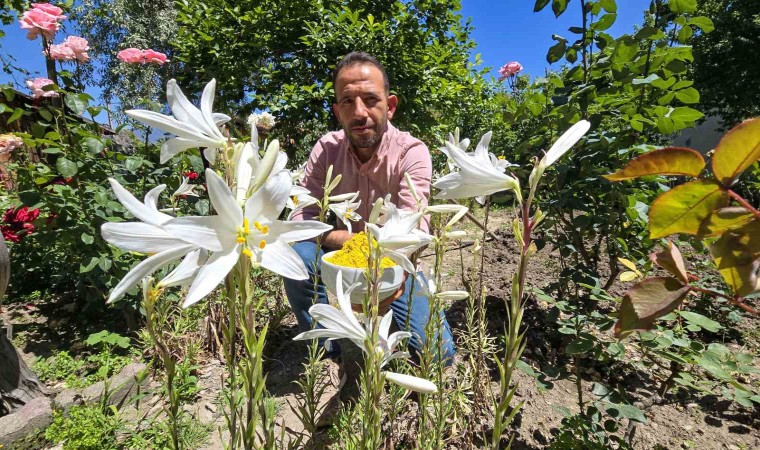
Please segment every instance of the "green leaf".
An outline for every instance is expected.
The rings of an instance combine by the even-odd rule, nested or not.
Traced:
[[[679,120],[683,122],[692,122],[702,118],[704,114],[696,110],[689,107],[677,107],[670,113],[669,117],[674,120]]]
[[[723,328],[719,323],[708,318],[700,314],[688,311],[678,311],[678,314],[682,316],[688,323],[698,326],[711,332],[717,332]]]
[[[555,17],[559,17],[566,9],[568,4],[568,0],[552,0],[552,9],[554,13]]]
[[[10,124],[15,121],[19,119],[24,113],[24,110],[20,108],[16,108],[11,116],[6,120],[6,124]]]
[[[727,132],[722,138],[715,149],[712,161],[713,172],[718,180],[725,186],[730,186],[735,178],[760,158],[760,118],[746,120]]]
[[[87,96],[83,94],[70,94],[65,96],[65,104],[77,115],[82,115],[86,110],[88,106]]]
[[[604,409],[611,415],[616,418],[621,417],[636,421],[642,423],[646,423],[647,419],[642,410],[635,406],[631,405],[610,403],[604,402],[603,405]]]
[[[64,157],[60,157],[56,162],[56,167],[59,173],[65,178],[73,177],[77,174],[78,168],[76,163]]]
[[[615,0],[600,0],[599,4],[603,9],[609,13],[616,13],[617,11],[617,5]]]
[[[700,93],[694,88],[690,87],[676,92],[675,95],[676,98],[683,103],[688,104],[694,104],[699,103],[700,99]]]
[[[636,78],[632,80],[632,85],[650,84],[654,81],[660,78],[657,74],[652,74],[645,78]]]
[[[82,148],[94,155],[100,154],[103,151],[104,147],[103,143],[99,139],[91,137],[88,137],[82,141]]]
[[[689,18],[688,24],[693,25],[701,29],[703,32],[708,33],[712,32],[715,28],[713,23],[711,19],[707,17],[703,16],[692,17],[690,20]]]
[[[51,113],[46,109],[38,109],[38,111],[37,111],[43,119],[49,122],[52,121],[53,117]]]
[[[586,353],[594,348],[594,344],[593,340],[589,339],[579,338],[581,339],[574,339],[567,345],[566,350],[566,354],[579,354]]]
[[[614,13],[608,13],[601,16],[598,21],[594,22],[591,26],[591,29],[595,31],[603,31],[609,29],[614,23],[618,15]]]
[[[133,173],[137,171],[142,165],[143,163],[143,159],[139,157],[128,157],[125,163],[125,167],[129,172]]]
[[[717,378],[727,381],[733,380],[733,378],[729,372],[724,368],[718,356],[711,352],[707,351],[697,358],[698,365]]]
[[[671,11],[678,14],[683,13],[688,13],[696,11],[697,7],[697,0],[669,0],[668,5]]]
[[[82,242],[87,245],[91,245],[94,241],[94,239],[92,235],[86,233],[82,233],[80,237]]]
[[[646,279],[632,287],[625,295],[621,304],[620,315],[614,329],[616,336],[623,336],[635,330],[645,330],[651,328],[656,320],[672,311],[679,306],[690,290],[690,286],[685,286],[677,279],[670,277],[653,277]]]
[[[760,290],[760,258],[755,257],[760,253],[760,220],[754,220],[741,228],[726,232],[710,246],[710,253],[718,270],[726,283],[732,290],[735,295],[744,296]]]
[[[689,39],[691,38],[693,34],[693,30],[690,26],[686,25],[681,28],[677,33],[677,38],[678,42],[684,44],[688,43]]]
[[[548,5],[550,0],[536,0],[535,4],[534,5],[534,12],[538,12],[542,10]]]
[[[743,207],[739,206],[722,208],[715,211],[703,221],[700,226],[699,235],[701,237],[719,236],[728,231],[739,229],[752,222],[755,218],[753,214]]]
[[[639,156],[629,161],[623,169],[612,174],[604,175],[604,178],[610,181],[617,181],[633,179],[644,176],[657,175],[676,175],[696,177],[702,172],[706,163],[701,154],[697,151],[692,149],[679,147],[669,147],[662,149],[656,150]]]
[[[656,239],[677,233],[698,234],[699,228],[703,220],[719,207],[725,206],[728,196],[721,185],[711,180],[696,180],[678,186],[664,193],[654,200],[649,209],[649,221],[650,239]]]
[[[564,56],[567,46],[566,41],[560,41],[551,47],[550,48],[547,54],[546,59],[548,63],[552,64],[560,60]]]

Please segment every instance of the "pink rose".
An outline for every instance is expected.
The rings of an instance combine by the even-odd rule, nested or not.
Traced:
[[[33,4],[31,9],[23,13],[20,22],[21,28],[28,30],[27,38],[31,40],[37,38],[41,34],[50,41],[60,27],[60,21],[66,19],[62,14],[63,11],[58,7],[45,3]]]
[[[135,48],[128,48],[118,52],[117,58],[123,62],[128,63],[143,63],[143,51],[139,49]]]
[[[60,95],[58,93],[52,90],[47,91],[42,88],[55,83],[53,81],[47,78],[36,78],[33,80],[27,80],[26,83],[27,87],[31,90],[35,99],[42,97],[57,97]]]
[[[129,48],[119,52],[117,55],[118,59],[126,63],[140,64],[155,63],[161,65],[169,61],[164,53],[158,52],[151,49],[142,50],[135,48]]]
[[[71,61],[77,58],[73,50],[64,43],[62,44],[51,44],[49,48],[49,57],[54,60],[59,61]]]
[[[23,140],[19,137],[12,134],[2,134],[0,137],[0,155],[7,154],[23,146]]]
[[[523,66],[518,62],[514,61],[508,63],[501,67],[498,71],[500,75],[499,81],[502,81],[507,78],[515,76],[518,73],[523,70]]]
[[[48,3],[36,3],[32,5],[32,9],[40,10],[44,12],[53,16],[61,16],[61,20],[67,18],[64,16],[62,16],[63,10],[56,6],[52,5]]]
[[[151,49],[143,50],[143,57],[145,63],[156,63],[162,66],[167,60],[167,56],[163,53],[155,51]]]
[[[86,62],[89,60],[89,56],[87,52],[89,49],[89,45],[87,40],[81,37],[75,36],[68,36],[65,40],[63,44],[69,48],[73,53],[75,57],[78,62]]]

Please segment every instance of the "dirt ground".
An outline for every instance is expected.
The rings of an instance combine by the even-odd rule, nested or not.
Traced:
[[[633,443],[635,449],[747,449],[760,448],[760,408],[745,408],[715,396],[701,395],[680,390],[678,395],[666,395],[664,399],[645,409],[647,422],[637,426]],[[564,343],[547,316],[548,304],[531,298],[527,305],[524,323],[528,326],[527,347],[522,360],[535,369],[556,376],[542,378],[542,382],[552,385],[550,389],[542,388],[533,377],[517,371],[519,385],[517,396],[524,404],[515,429],[516,434],[513,449],[544,449],[559,431],[563,407],[577,413],[577,395],[571,360],[563,355]],[[272,328],[268,340],[265,368],[269,391],[281,403],[279,423],[290,433],[301,432],[301,424],[291,409],[296,403],[298,388],[293,381],[299,378],[305,358],[305,345],[291,340],[297,333],[295,318],[289,313],[278,327]],[[487,296],[487,312],[490,333],[495,336],[499,333],[506,318],[504,300],[509,291],[518,256],[506,231],[509,218],[503,210],[491,216],[489,228],[505,241],[490,241],[485,257]],[[653,396],[649,373],[633,367],[633,360],[603,368],[593,361],[581,360],[584,398],[593,400],[592,384],[596,382],[625,385],[631,402],[645,401]],[[35,314],[28,314],[29,305],[9,304],[4,312],[5,318],[17,324],[16,331],[29,333],[21,349],[29,364],[36,355],[48,355],[49,348],[39,341],[45,327],[55,332],[66,326],[59,322],[69,316],[34,306]],[[196,403],[185,408],[203,422],[223,427],[224,421],[218,401],[223,370],[220,362],[210,356],[198,373],[200,392]],[[531,262],[527,285],[547,290],[550,280],[556,280],[560,269],[559,254],[548,246],[538,252]],[[453,249],[446,253],[444,261],[444,281],[447,287],[461,289],[460,250]],[[446,316],[456,335],[464,328],[465,301],[446,306]],[[215,430],[211,434],[205,449],[222,449],[219,433]],[[338,392],[334,386],[325,391],[324,403]],[[757,318],[746,318],[748,328],[757,328],[760,322]],[[617,282],[610,291],[619,295],[626,289]],[[493,387],[498,387],[498,375],[492,374]],[[320,440],[313,448],[322,448],[329,444]],[[431,255],[423,255],[423,261],[432,265]],[[327,371],[333,375],[337,368],[329,365]],[[742,341],[723,344],[746,345]],[[758,343],[753,341],[749,347],[757,349]],[[76,336],[65,338],[70,342],[75,342]],[[160,400],[156,398],[152,404],[155,409]],[[469,249],[464,247],[463,252],[469,256]]]

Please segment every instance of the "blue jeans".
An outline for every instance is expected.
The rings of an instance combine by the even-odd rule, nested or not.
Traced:
[[[420,351],[426,338],[424,329],[430,315],[430,310],[427,296],[419,294],[423,291],[414,277],[408,276],[404,291],[400,298],[390,304],[396,325],[401,331],[406,328],[407,316],[409,320],[409,330],[412,335],[408,343],[410,353],[415,356]],[[325,252],[319,248],[319,259],[316,259],[317,246],[315,242],[305,241],[294,244],[293,248],[299,255],[304,262],[310,277],[306,280],[295,280],[283,278],[286,293],[291,307],[297,318],[300,330],[305,331],[311,329],[312,319],[308,311],[314,297],[314,274],[320,272],[321,257]],[[452,333],[443,313],[441,311],[442,326],[440,330],[442,338],[442,355],[447,366],[452,363],[455,352]],[[326,288],[320,279],[317,285],[317,303],[328,304]],[[411,281],[415,281],[414,297],[410,308]],[[318,264],[315,269],[315,258]],[[420,273],[421,277],[424,281],[424,276]]]

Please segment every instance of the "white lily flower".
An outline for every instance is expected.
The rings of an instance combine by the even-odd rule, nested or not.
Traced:
[[[585,120],[581,120],[568,129],[552,146],[548,152],[543,157],[539,163],[539,165],[545,168],[553,164],[558,160],[589,131],[591,123]]]
[[[354,201],[358,198],[359,192],[351,194],[351,197],[337,203],[331,203],[328,207],[345,226],[350,234],[352,231],[351,221],[358,221],[362,219],[360,215],[356,211],[361,204],[361,199],[358,202]]]
[[[364,354],[369,354],[366,344],[369,333],[367,328],[368,324],[362,325],[356,317],[351,307],[350,294],[360,283],[355,283],[343,294],[342,271],[338,270],[336,295],[338,300],[339,309],[331,305],[317,304],[310,307],[309,314],[324,328],[318,328],[301,333],[293,339],[300,340],[325,338],[329,340],[338,339],[348,339],[363,350]],[[390,328],[393,318],[393,312],[389,311],[381,320],[379,324],[377,346],[375,350],[381,357],[381,368],[394,359],[408,358],[410,353],[403,351],[396,351],[396,347],[404,339],[411,337],[411,333],[404,331],[398,331],[389,335]],[[384,371],[385,378],[405,388],[419,392],[428,393],[438,392],[435,384],[427,380],[413,376]]]
[[[304,208],[318,203],[318,201],[315,197],[311,196],[309,190],[301,186],[293,185],[290,192],[290,196],[285,206],[291,210],[287,219],[290,220],[296,212]]]
[[[259,155],[258,137],[256,133],[253,133],[251,142],[245,144],[240,150],[236,152],[233,159],[235,178],[235,195],[238,202],[242,205],[251,193],[252,190],[256,190],[271,177],[284,169],[287,164],[287,155],[283,152],[279,150],[279,140],[274,140],[269,143],[263,158]]]
[[[416,212],[403,215],[392,202],[386,202],[385,206],[387,210],[385,223],[382,227],[370,222],[366,223],[367,230],[380,248],[382,254],[389,257],[406,271],[410,273],[415,273],[414,266],[408,258],[408,255],[432,241],[432,237],[417,228],[419,221],[423,214],[422,212]]]
[[[259,126],[260,125],[265,128],[270,129],[275,126],[275,120],[274,116],[270,113],[265,111],[260,114],[257,121]]]
[[[301,165],[299,165],[297,169],[291,171],[291,175],[293,183],[296,184],[301,184],[305,175],[305,171],[308,161],[304,161]]]
[[[469,297],[469,293],[466,291],[447,291],[439,292],[435,282],[435,271],[431,268],[429,272],[429,277],[425,280],[415,272],[415,276],[419,285],[422,289],[422,294],[432,299],[434,297],[444,301],[455,301],[465,299]]]
[[[536,166],[534,167],[529,176],[529,183],[531,192],[535,191],[539,181],[545,170],[548,167],[558,160],[583,137],[590,128],[590,122],[582,119],[566,131],[560,137],[545,154]]]
[[[459,166],[459,171],[450,173],[436,181],[433,186],[441,190],[434,198],[445,199],[455,199],[485,196],[506,190],[515,190],[520,188],[517,179],[503,173],[504,169],[494,164],[487,151],[491,136],[490,132],[484,135],[473,155],[469,155],[459,148],[447,142],[446,144],[449,157]]]
[[[208,258],[208,252],[204,249],[197,249],[187,254],[180,264],[157,284],[157,288],[165,288],[175,286],[185,286],[189,285],[206,262]]]
[[[223,179],[212,170],[207,168],[206,175],[210,200],[218,216],[189,216],[171,219],[163,227],[172,234],[210,251],[209,259],[199,271],[190,287],[183,306],[187,307],[202,299],[217,287],[237,263],[241,255],[251,258],[252,262],[284,277],[300,280],[309,278],[302,260],[288,243],[311,238],[331,229],[329,225],[314,221],[279,221],[278,217],[284,208],[291,188],[290,177],[286,170],[273,175],[247,199],[243,208]]]
[[[204,153],[209,161],[213,163],[215,158],[216,149],[225,147],[227,140],[218,127],[230,120],[229,116],[211,112],[214,100],[216,81],[212,79],[205,87],[201,98],[200,109],[191,104],[173,78],[167,84],[167,98],[173,117],[147,110],[127,110],[126,114],[149,125],[177,136],[163,143],[160,155],[160,163],[165,163],[172,157],[190,148],[206,147],[208,151]]]
[[[178,188],[172,195],[172,197],[189,196],[199,196],[193,191],[197,186],[189,184],[189,177],[182,177],[182,183]]]
[[[163,227],[172,217],[159,211],[156,204],[159,194],[165,189],[165,185],[161,185],[153,189],[146,194],[144,203],[138,200],[114,179],[110,177],[109,181],[117,198],[127,210],[141,222],[131,222],[105,223],[101,228],[101,235],[106,241],[123,250],[144,253],[152,255],[131,269],[112,291],[108,299],[108,303],[112,303],[120,298],[133,286],[160,268],[193,251],[199,247],[167,232]]]

